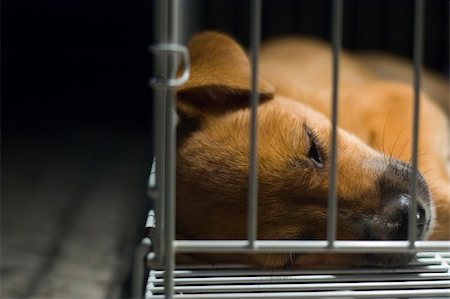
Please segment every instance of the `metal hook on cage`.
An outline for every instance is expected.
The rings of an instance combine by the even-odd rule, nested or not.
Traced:
[[[168,78],[168,74],[163,74],[159,77],[150,78],[149,82],[149,86],[153,88],[172,87],[176,87],[182,85],[188,81],[190,74],[190,63],[189,52],[186,46],[178,44],[172,43],[159,43],[149,47],[149,52],[156,54],[160,54],[169,53],[178,54],[181,59],[181,65],[183,65],[181,76],[174,78]]]
[[[145,239],[149,239],[151,243],[149,244],[152,246],[149,246],[147,251],[144,253],[145,257],[145,262],[148,267],[156,267],[161,266],[162,262],[162,257],[157,256],[154,251],[153,244],[155,239],[156,221],[156,217],[155,212],[154,210],[150,210],[148,214],[148,215],[145,227],[148,231],[148,237],[144,238]]]

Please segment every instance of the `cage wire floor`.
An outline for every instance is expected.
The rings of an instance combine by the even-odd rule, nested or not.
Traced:
[[[418,260],[405,268],[395,269],[353,269],[313,270],[256,270],[243,267],[221,266],[181,266],[175,270],[175,298],[216,298],[339,298],[450,298],[450,253],[423,252],[417,254]],[[151,299],[164,298],[164,270],[150,270],[145,297]]]

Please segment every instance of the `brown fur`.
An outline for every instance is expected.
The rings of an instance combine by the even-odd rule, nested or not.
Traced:
[[[258,84],[262,102],[258,108],[259,122],[259,206],[258,239],[325,239],[328,184],[330,123],[327,117],[330,113],[330,52],[324,44],[310,40],[288,39],[269,43],[261,51],[261,72],[263,77]],[[195,36],[189,45],[192,61],[192,75],[188,83],[179,89],[177,106],[180,118],[177,160],[177,238],[198,239],[246,239],[247,188],[249,161],[250,112],[248,106],[250,79],[250,64],[244,52],[231,38],[217,33],[208,32]],[[365,239],[360,228],[365,219],[372,219],[381,214],[386,204],[377,182],[385,176],[389,163],[394,163],[379,151],[406,161],[410,160],[411,88],[399,83],[378,81],[375,75],[348,55],[344,53],[341,82],[340,127],[338,131],[338,191],[339,205],[337,230],[339,239]],[[437,227],[431,235],[434,239],[448,238],[449,178],[444,165],[448,154],[448,135],[445,115],[427,96],[423,94],[420,133],[420,169],[424,172],[437,207]],[[178,257],[180,262],[241,262],[273,267],[337,265],[364,265],[368,256],[326,255],[315,254],[296,256],[286,254],[258,255],[194,255]],[[311,145],[309,129],[313,131],[323,155],[323,165],[316,165],[308,156]],[[387,255],[383,263],[393,260],[401,264],[405,259]],[[394,185],[403,179],[393,177]]]
[[[411,159],[412,143],[413,91],[411,85],[393,81],[386,81],[369,72],[368,68],[345,52],[342,59],[340,94],[340,127],[356,135],[372,147],[383,152],[387,155],[406,161]],[[331,56],[328,48],[325,44],[315,41],[288,38],[269,43],[262,50],[261,64],[262,73],[277,89],[278,93],[301,101],[328,116],[330,115],[331,80]],[[430,186],[437,208],[437,226],[431,239],[449,239],[450,187],[449,171],[446,167],[450,154],[448,119],[443,110],[425,94],[421,94],[421,104],[419,150],[419,167],[423,172]],[[283,57],[290,57],[289,62],[283,61]],[[433,81],[429,76],[425,76],[427,82]],[[297,82],[293,88],[291,81]],[[365,63],[371,60],[366,58]]]

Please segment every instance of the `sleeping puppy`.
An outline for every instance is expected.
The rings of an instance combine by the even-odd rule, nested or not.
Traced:
[[[327,206],[331,124],[328,118],[330,111],[330,51],[327,46],[311,40],[286,39],[268,43],[261,51],[261,77],[258,83],[261,103],[258,108],[259,124],[259,169],[258,240],[309,240],[326,238]],[[179,115],[177,159],[177,239],[246,239],[247,204],[249,164],[250,109],[248,104],[250,91],[250,64],[245,52],[233,39],[219,33],[207,32],[194,36],[189,45],[192,66],[189,82],[177,90],[177,108]],[[342,61],[340,107],[340,127],[338,131],[338,205],[337,238],[343,240],[401,240],[407,237],[408,210],[411,202],[409,191],[410,173],[410,139],[412,91],[410,86],[396,83],[378,81],[371,73],[345,53]],[[420,136],[420,168],[425,174],[418,173],[418,200],[417,225],[418,239],[432,238],[437,239],[448,238],[449,178],[445,168],[448,132],[445,115],[426,95],[422,95],[422,106]],[[285,254],[197,254],[176,256],[179,263],[244,263],[263,267],[376,266],[394,267],[404,265],[412,259],[411,254]]]

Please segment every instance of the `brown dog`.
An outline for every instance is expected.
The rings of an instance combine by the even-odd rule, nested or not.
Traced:
[[[261,103],[258,109],[259,121],[259,205],[258,238],[282,240],[325,239],[328,185],[330,136],[331,126],[327,117],[330,113],[331,54],[327,46],[312,40],[286,39],[268,43],[261,51],[261,74],[267,81],[260,79],[259,84]],[[248,107],[250,88],[250,65],[245,53],[239,45],[228,37],[217,33],[208,32],[194,36],[189,46],[192,64],[190,81],[177,90],[177,107],[180,118],[178,133],[177,168],[177,238],[182,239],[246,239],[247,192],[249,165],[249,137],[250,111]],[[350,56],[343,54],[342,61],[340,103],[340,128],[338,132],[338,239],[375,240],[397,240],[406,238],[410,198],[409,193],[411,144],[412,88],[404,84],[381,81]],[[446,116],[426,95],[422,95],[422,107],[420,131],[420,167],[425,177],[419,174],[418,197],[418,238],[448,239],[449,177],[445,167],[448,151],[448,131]],[[295,255],[283,254],[184,255],[178,257],[180,262],[223,262],[246,263],[270,267],[302,266],[363,265],[398,266],[411,261],[411,254],[326,255],[316,254]]]

